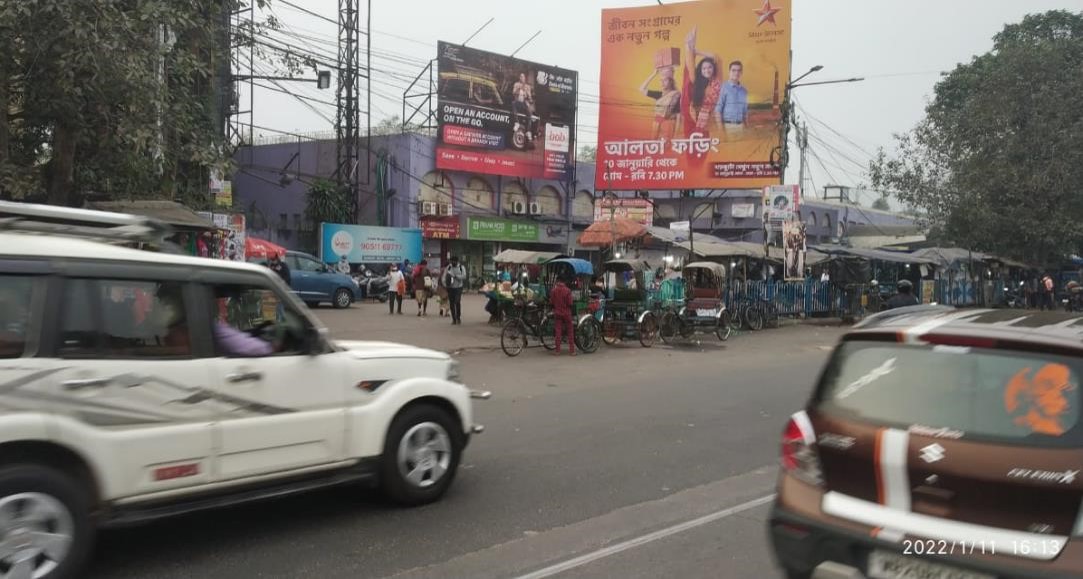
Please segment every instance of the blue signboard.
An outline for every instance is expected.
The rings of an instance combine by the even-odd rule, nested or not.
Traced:
[[[336,262],[345,254],[350,263],[400,263],[407,259],[414,263],[420,262],[422,255],[422,233],[420,229],[412,229],[325,223],[320,226],[321,234],[320,257],[324,262],[331,263]]]

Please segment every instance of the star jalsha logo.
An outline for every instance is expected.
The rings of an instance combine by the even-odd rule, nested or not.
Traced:
[[[782,9],[774,8],[771,5],[770,0],[764,0],[763,6],[758,10],[754,11],[758,18],[757,21],[757,28],[766,22],[770,22],[772,24],[778,26],[774,16]]]

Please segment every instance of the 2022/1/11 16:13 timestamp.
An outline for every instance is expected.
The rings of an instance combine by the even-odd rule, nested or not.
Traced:
[[[1028,557],[1051,558],[1059,554],[1064,545],[1063,540],[1051,539],[1030,539],[1006,541],[985,540],[963,541],[952,540],[910,539],[903,540],[903,555],[938,555],[942,556],[961,555],[1007,555]]]

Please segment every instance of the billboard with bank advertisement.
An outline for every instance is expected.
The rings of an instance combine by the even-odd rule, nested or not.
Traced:
[[[620,190],[759,188],[778,181],[779,171],[772,159],[779,144],[780,104],[790,72],[791,0],[702,0],[690,2],[602,10],[602,51],[596,188]]]
[[[440,169],[530,178],[562,180],[570,177],[573,166],[577,81],[577,72],[517,59],[446,42],[438,42],[439,83],[438,88],[438,122],[439,134],[436,152],[436,165]]]

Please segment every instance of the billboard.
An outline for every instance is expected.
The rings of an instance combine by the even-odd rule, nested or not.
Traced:
[[[437,168],[526,178],[569,179],[573,169],[577,81],[577,72],[525,61],[446,42],[438,42],[438,122],[439,134],[436,153]]]
[[[647,199],[637,198],[600,198],[595,201],[594,210],[594,222],[611,220],[611,216],[627,218],[649,227],[653,225],[654,204]]]
[[[692,2],[603,10],[599,132],[597,154],[596,189],[679,189],[758,188],[779,180],[779,170],[770,160],[780,142],[780,103],[790,71],[790,0],[702,0]]]
[[[797,280],[804,279],[805,275],[806,237],[805,223],[798,221],[788,221],[783,224],[784,255],[785,265],[784,275],[786,280]]]
[[[769,222],[774,223],[791,221],[799,218],[800,200],[800,187],[796,185],[772,185],[764,188],[764,214]]]
[[[412,229],[325,223],[320,224],[320,257],[322,261],[329,263],[337,262],[341,256],[345,255],[350,263],[402,263],[406,258],[415,263],[420,262],[422,255],[422,237],[420,229]]]

